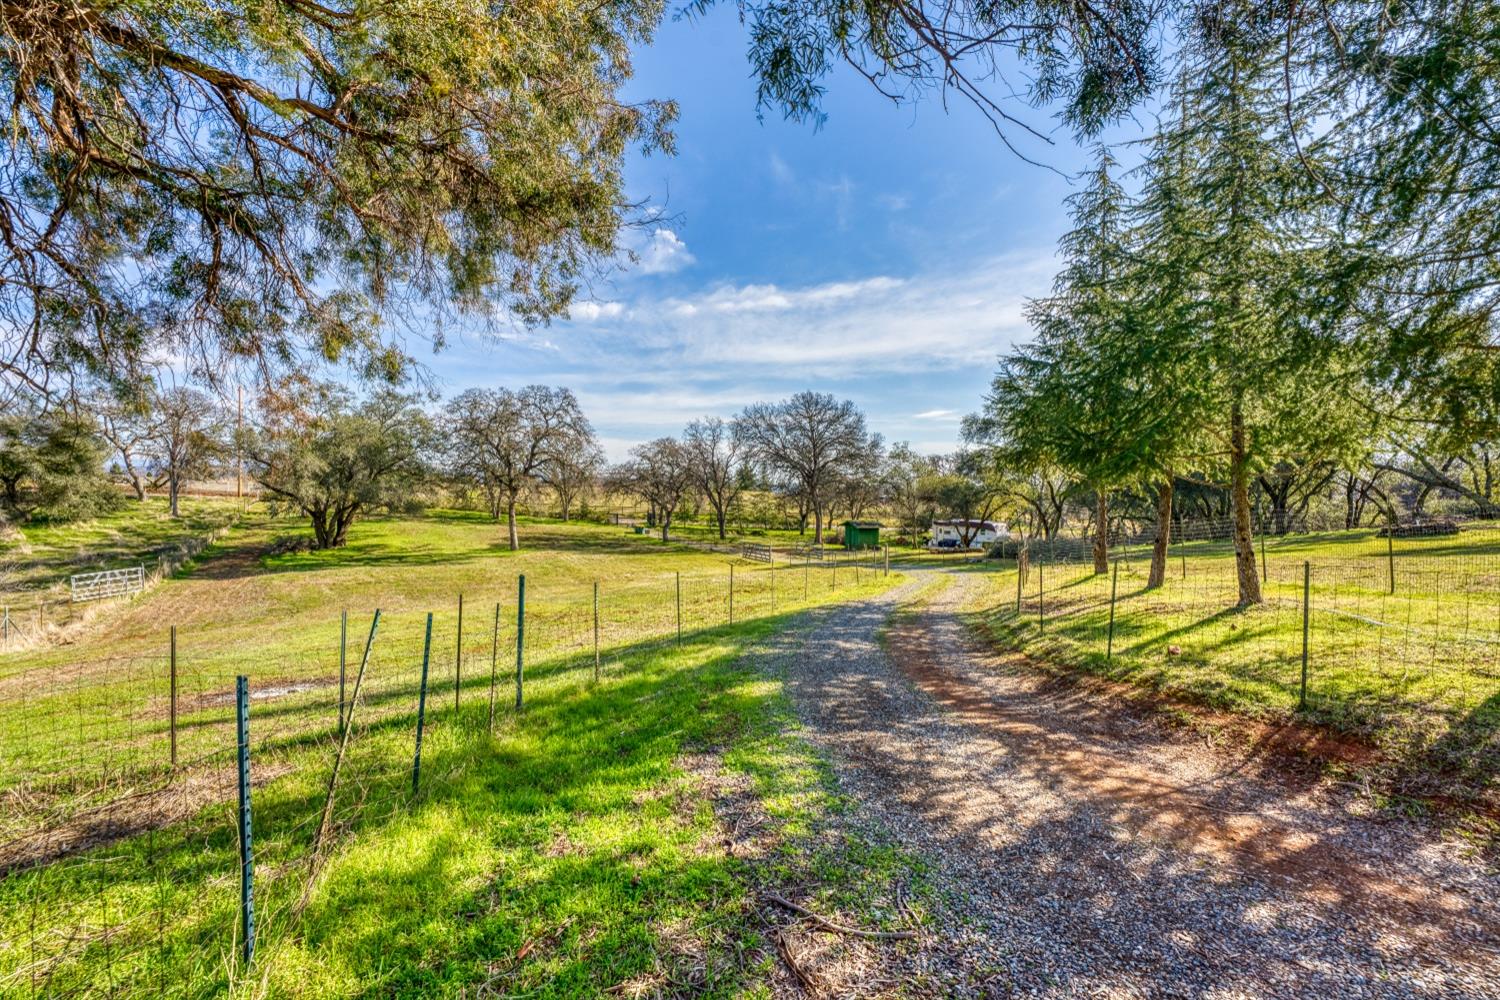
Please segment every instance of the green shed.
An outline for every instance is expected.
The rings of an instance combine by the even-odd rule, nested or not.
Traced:
[[[844,541],[845,548],[852,550],[856,549],[879,548],[881,543],[879,537],[880,523],[871,521],[858,521],[850,520],[843,523]]]

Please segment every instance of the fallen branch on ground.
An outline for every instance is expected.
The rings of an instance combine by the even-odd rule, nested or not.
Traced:
[[[832,921],[775,893],[768,892],[764,893],[766,899],[784,908],[808,918],[824,929],[838,933],[872,939],[887,940],[903,940],[914,939],[918,937],[917,931],[875,931],[849,927]]]

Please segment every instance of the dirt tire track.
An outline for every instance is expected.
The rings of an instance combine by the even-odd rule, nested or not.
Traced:
[[[878,634],[913,587],[841,612],[810,638],[786,680],[811,737],[829,752],[845,786],[870,815],[897,831],[931,861],[955,900],[947,930],[943,993],[981,996],[1500,997],[1500,891],[1494,875],[1420,824],[1360,814],[1358,802],[1304,776],[1282,781],[1250,751],[1232,756],[1161,724],[1137,709],[1040,677],[1020,662],[982,647],[958,614],[972,580],[954,573],[950,585],[924,606],[907,608],[885,635],[889,657],[878,648]]]

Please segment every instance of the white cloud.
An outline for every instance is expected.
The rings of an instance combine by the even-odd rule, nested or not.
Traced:
[[[720,285],[691,299],[672,299],[662,304],[670,315],[691,318],[701,311],[722,314],[789,311],[854,300],[862,296],[885,291],[900,286],[901,280],[880,276],[858,281],[835,282],[798,289],[785,289],[773,284]]]
[[[912,415],[912,419],[928,421],[957,421],[961,419],[961,414],[957,411],[949,409],[933,409],[921,412]]]
[[[645,247],[638,252],[639,261],[635,269],[640,274],[663,274],[676,272],[694,263],[695,259],[683,241],[670,229],[662,228],[653,231]]]
[[[621,302],[611,301],[602,302],[588,301],[572,303],[569,308],[569,317],[580,322],[591,323],[604,319],[611,319],[619,317],[623,312],[624,307]]]
[[[876,198],[877,203],[888,210],[894,212],[904,211],[909,206],[909,198],[903,195],[891,194],[879,194]]]

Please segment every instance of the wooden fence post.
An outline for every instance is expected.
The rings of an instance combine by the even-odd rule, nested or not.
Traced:
[[[492,656],[489,699],[487,728],[491,735],[493,734],[497,688],[498,646],[498,633],[501,610],[501,604],[496,602],[494,612],[494,620],[492,634]]]
[[[1106,661],[1109,662],[1112,658],[1112,647],[1115,619],[1117,589],[1119,566],[1118,560],[1114,565],[1112,577],[1107,639]]]
[[[341,737],[319,826],[315,834],[312,851],[312,862],[315,872],[322,845],[329,826],[340,772],[352,731],[352,717],[358,701],[382,611],[376,608],[345,719],[345,727]],[[312,880],[310,875],[303,897],[304,901],[311,890]]]
[[[1394,551],[1393,544],[1394,532],[1393,528],[1388,528],[1387,540],[1388,542],[1388,562],[1389,584],[1389,593],[1394,595],[1396,591],[1396,584],[1394,562]]]
[[[339,660],[338,734],[342,735],[345,725],[346,668],[347,632],[348,612],[345,608],[341,613]]]
[[[170,626],[169,678],[169,722],[170,744],[170,764],[175,769],[178,762],[178,680],[176,626]]]
[[[455,709],[456,713],[460,707],[461,675],[463,649],[462,651],[463,619],[463,593],[458,594],[457,631],[455,661],[455,682],[454,689]]]
[[[1043,561],[1039,559],[1037,563],[1039,590],[1038,588],[1038,618],[1039,632],[1044,629],[1044,588]]]
[[[1304,561],[1303,617],[1301,669],[1301,680],[1299,702],[1298,707],[1299,711],[1305,710],[1307,702],[1308,668],[1309,662],[1310,606],[1310,561]]]

